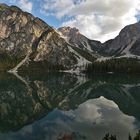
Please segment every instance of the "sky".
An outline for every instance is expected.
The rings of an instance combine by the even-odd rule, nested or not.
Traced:
[[[140,0],[0,0],[0,3],[5,3],[9,5],[15,5],[19,7],[25,11],[32,13],[33,15],[42,19],[46,22],[51,26],[58,28],[64,26],[76,27],[81,33],[90,39],[98,40],[102,42],[115,37],[119,34],[120,30],[126,26],[127,25],[135,23],[139,21],[140,17]]]

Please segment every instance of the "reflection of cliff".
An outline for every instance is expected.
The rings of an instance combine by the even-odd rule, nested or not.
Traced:
[[[9,140],[8,138],[12,139],[13,140],[23,140],[27,139],[36,140],[102,140],[102,139],[107,132],[109,132],[113,134],[116,134],[118,139],[122,140],[126,140],[128,137],[129,132],[131,132],[131,134],[135,134],[137,130],[137,125],[139,125],[139,122],[135,123],[137,121],[134,117],[126,115],[122,112],[121,112],[116,104],[112,101],[110,101],[103,97],[101,97],[97,99],[91,99],[81,104],[75,109],[67,111],[64,111],[57,109],[54,110],[45,117],[42,119],[30,125],[26,126],[17,132],[11,133],[7,136],[5,133],[2,138],[5,140]],[[0,134],[0,138],[1,140],[1,135]]]
[[[77,78],[68,75],[52,77],[48,77],[46,81],[40,79],[38,80],[33,79],[23,78],[17,74],[16,75],[12,75],[8,74],[9,75],[3,75],[3,77],[0,77],[0,127],[0,131],[3,131],[16,130],[22,127],[23,126],[33,122],[36,120],[38,120],[46,115],[53,109],[57,107],[61,101],[65,100],[68,91],[70,87],[72,88],[76,83],[77,82]]]
[[[140,77],[130,76],[108,76],[96,76],[93,78],[88,79],[84,77],[77,77],[70,75],[66,74],[68,75],[62,75],[54,76],[56,75],[51,75],[41,82],[40,83],[39,79],[34,82],[37,88],[37,92],[38,96],[42,102],[48,101],[45,103],[49,102],[49,105],[53,107],[59,107],[60,109],[67,110],[76,108],[78,105],[84,102],[89,99],[98,98],[101,96],[103,96],[108,99],[114,101],[124,113],[129,115],[134,116],[140,120]],[[47,99],[43,98],[42,97],[47,94]]]
[[[46,76],[31,76],[27,78],[28,80],[23,79],[22,77],[6,76],[2,79],[0,76],[0,125],[0,131],[4,131],[15,130],[29,123],[31,123],[47,115],[52,109],[58,108],[64,110],[68,110],[77,108],[81,104],[89,99],[99,98],[97,97],[103,96],[108,99],[114,101],[124,113],[129,115],[134,116],[140,120],[140,87],[139,82],[140,84],[140,78],[132,77],[131,78],[126,76],[120,78],[112,76],[106,76],[104,80],[104,76],[96,76],[93,78],[88,78],[76,76],[68,74],[50,74]]]
[[[40,103],[35,100],[32,94],[32,90],[26,81],[19,82],[21,81],[18,80],[25,80],[23,79],[15,79],[17,78],[11,75],[8,75],[8,79],[0,80],[0,125],[0,130],[3,131],[15,130],[18,129],[26,124],[30,123],[37,119],[37,120],[47,114],[47,109],[43,108]],[[18,78],[20,78],[19,76]]]
[[[83,76],[82,78],[80,77],[74,76],[67,74],[55,74],[57,75],[51,74],[53,75],[47,75],[47,76],[42,78],[38,77],[31,79],[33,78],[29,79],[35,82],[32,83],[32,87],[37,90],[35,90],[34,94],[40,103],[45,107],[45,106],[49,106],[51,108],[56,108],[58,107],[62,109],[68,109],[72,108],[68,105],[67,104],[69,99],[68,99],[71,94],[70,94],[74,88],[75,89],[87,81],[86,80]]]

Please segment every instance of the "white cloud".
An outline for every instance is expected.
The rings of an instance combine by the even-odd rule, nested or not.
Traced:
[[[31,12],[32,11],[32,7],[33,5],[31,4],[33,3],[28,0],[19,0],[18,3],[20,7],[21,8],[26,11]]]
[[[137,130],[136,124],[136,120],[133,116],[129,116],[120,111],[118,105],[111,101],[103,97],[101,97],[97,99],[91,99],[83,103],[76,108],[77,109],[67,111],[55,110],[50,113],[49,114],[46,118],[39,122],[37,126],[41,132],[51,134],[48,136],[47,134],[46,139],[56,139],[61,136],[65,134],[73,134],[73,132],[76,132],[76,138],[82,138],[79,136],[84,136],[86,139],[90,140],[94,140],[98,139],[98,140],[102,139],[104,135],[108,132],[112,134],[116,134],[118,139],[123,140],[124,140],[128,137],[129,131],[133,134],[135,134]],[[33,130],[33,132],[37,132],[34,129]],[[138,123],[137,126],[139,125]]]
[[[68,17],[72,17],[72,19],[70,20],[65,21],[62,25],[63,26],[73,26],[78,28],[83,34],[92,39],[97,39],[103,41],[108,40],[106,39],[114,38],[119,32],[123,27],[129,24],[135,23],[137,20],[135,16],[137,15],[140,10],[140,0],[91,0],[77,0],[79,1],[73,0],[64,0],[66,1],[60,0],[53,0],[50,2],[49,0],[45,0],[44,7],[43,7],[46,12],[46,13],[50,13],[58,18],[61,18],[66,16]]]
[[[33,4],[30,0],[9,0],[9,3],[12,5],[16,5],[22,9],[29,12],[32,12]]]

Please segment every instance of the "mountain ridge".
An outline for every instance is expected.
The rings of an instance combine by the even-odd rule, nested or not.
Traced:
[[[84,59],[81,55],[79,59],[79,57],[71,47],[58,33],[58,32],[43,21],[41,19],[37,18],[26,12],[24,12],[19,8],[15,6],[11,6],[3,5],[4,4],[0,5],[0,19],[1,17],[0,26],[1,29],[0,34],[0,52],[2,56],[5,53],[10,56],[13,57],[17,57],[17,59],[22,59],[26,57],[26,53],[27,55],[30,51],[30,56],[29,58],[33,63],[42,62],[44,66],[41,67],[45,67],[50,65],[52,65],[48,67],[52,67],[54,65],[56,65],[62,68],[57,68],[59,69],[69,69],[72,67],[79,64],[80,58]]]
[[[120,55],[120,56],[124,53],[128,53],[129,50],[131,50],[132,54],[140,56],[140,49],[138,48],[137,47],[138,52],[131,48],[140,38],[140,22],[138,22],[136,23],[125,26],[120,32],[119,35],[114,38],[115,39],[110,39],[101,44],[101,42],[97,40],[93,40],[89,39],[85,36],[79,32],[79,30],[74,27],[74,28],[68,27],[61,27],[57,29],[64,35],[64,36],[69,38],[69,40],[72,44],[74,43],[80,47],[81,47],[80,41],[83,41],[83,37],[86,45],[87,44],[87,48],[91,48],[89,50],[93,52],[97,52],[102,55],[105,56],[113,56],[114,54],[116,55]],[[78,35],[76,37],[76,34],[72,31],[75,29],[78,31]],[[78,39],[77,41],[76,38],[78,38]],[[74,34],[74,36],[71,35]],[[118,43],[117,44],[117,45],[114,44]],[[81,39],[79,39],[80,38],[81,36]],[[128,47],[130,48],[127,48]]]
[[[40,69],[48,71],[51,70],[66,70],[81,71],[85,69],[86,65],[99,61],[104,61],[109,59],[132,58],[140,58],[140,22],[130,25],[129,25],[122,29],[118,36],[116,38],[109,40],[104,43],[102,43],[99,41],[89,39],[80,33],[78,29],[69,27],[62,27],[58,29],[54,29],[38,17],[35,17],[31,14],[23,11],[19,8],[15,6],[9,6],[4,4],[0,4],[0,30],[1,28],[0,35],[0,57],[2,61],[0,63],[0,69],[11,70],[8,72],[16,72],[19,70],[26,70],[30,69],[30,71],[34,70],[34,69],[39,71]]]

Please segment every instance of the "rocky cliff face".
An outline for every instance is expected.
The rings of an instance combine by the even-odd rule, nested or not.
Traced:
[[[139,56],[140,54],[140,22],[133,24],[125,27],[115,39],[113,39],[109,40],[104,43],[98,42],[100,41],[90,40],[81,34],[79,32],[76,28],[64,27],[58,29],[66,38],[67,36],[68,41],[72,44],[76,45],[78,47],[91,52],[94,54],[98,54],[99,57],[106,56],[106,57],[111,56],[117,57],[118,56],[123,56],[130,57]]]
[[[90,47],[88,40],[89,42],[88,38],[87,38],[81,34],[80,33],[78,29],[69,27],[62,27],[58,29],[67,39],[68,41],[69,42],[74,45],[82,49],[89,50],[87,51],[92,51],[91,46]]]
[[[131,57],[139,57],[140,53],[140,46],[139,48],[140,40],[140,22],[136,23],[137,24],[130,25],[124,28],[116,38],[108,41],[102,44],[100,41],[90,40],[80,33],[78,29],[74,28],[66,27],[59,28],[58,31],[54,29],[40,19],[26,12],[24,12],[19,8],[15,6],[8,6],[4,4],[0,4],[0,60],[1,58],[0,65],[0,71],[4,66],[4,70],[10,69],[14,67],[13,71],[16,71],[26,63],[26,69],[34,67],[37,68],[43,66],[42,69],[48,68],[49,63],[49,67],[53,65],[52,69],[57,67],[57,69],[77,69],[77,67],[85,65],[88,63],[93,62],[99,58],[106,57],[116,57],[120,56]],[[5,68],[5,60],[8,66]]]
[[[69,27],[62,27],[57,30],[59,31],[63,34],[62,35],[66,37],[67,41],[71,44],[73,44],[73,45],[78,47],[88,52],[91,52],[96,54],[100,49],[101,49],[102,45],[100,41],[92,40],[89,39],[80,33],[78,29]]]
[[[120,33],[116,38],[106,42],[103,44],[104,48],[103,50],[102,50],[105,55],[112,56],[116,56],[127,55],[125,56],[134,55],[138,55],[139,57],[140,53],[140,22],[127,26],[123,29],[122,29]]]
[[[60,36],[55,29],[52,28],[43,21],[40,19],[35,17],[28,13],[23,11],[17,7],[13,6],[10,7],[6,5],[2,4],[0,4],[0,55],[7,54],[18,59],[23,59],[28,54],[29,58],[28,59],[29,61],[30,57],[33,62],[41,62],[46,61],[54,65],[61,65],[64,67],[69,68],[79,63],[78,62],[79,57],[65,40],[65,39]]]

